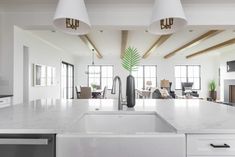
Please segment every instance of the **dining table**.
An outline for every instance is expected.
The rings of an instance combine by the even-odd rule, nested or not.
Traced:
[[[102,89],[95,89],[97,90],[92,90],[92,98],[97,98],[102,95],[103,91]]]
[[[138,89],[136,89],[137,96],[138,98],[142,98],[145,99],[150,98],[151,92],[150,90]]]
[[[96,99],[97,98],[98,98],[102,95],[103,91],[102,89],[96,89],[91,91],[92,95],[92,98]],[[81,92],[79,91],[77,93],[79,96]]]

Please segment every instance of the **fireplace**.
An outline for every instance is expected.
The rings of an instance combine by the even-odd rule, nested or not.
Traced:
[[[232,80],[225,80],[224,83],[224,102],[229,103],[235,103],[235,79],[230,79]]]
[[[235,103],[235,85],[229,85],[229,102],[231,103]]]

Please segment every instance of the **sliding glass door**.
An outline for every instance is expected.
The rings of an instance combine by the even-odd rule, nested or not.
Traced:
[[[74,97],[74,66],[71,64],[64,62],[62,62],[61,73],[61,97],[64,99],[73,99]]]

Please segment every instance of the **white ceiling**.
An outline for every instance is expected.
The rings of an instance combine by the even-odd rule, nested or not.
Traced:
[[[5,4],[9,4],[20,3],[23,4],[21,3],[26,4],[42,4],[55,3],[59,1],[57,0],[0,0],[0,3]]]
[[[155,1],[153,0],[85,0],[86,3],[152,3]],[[10,4],[17,3],[33,4],[37,4],[56,3],[59,1],[57,0],[0,0],[0,3]],[[183,4],[184,3],[213,3],[234,3],[234,0],[181,0]]]
[[[90,51],[77,36],[71,36],[64,34],[60,32],[53,32],[49,30],[31,30],[34,34],[38,36],[44,40],[58,47],[59,47],[65,51],[77,56],[91,56]],[[104,31],[94,30],[88,35],[95,44],[99,51],[105,56],[119,56],[121,48],[121,31],[112,29],[107,30],[107,29],[101,27],[100,29],[104,29]],[[158,56],[162,57],[177,48],[199,36],[208,31],[208,30],[197,27],[189,28],[189,27],[184,30],[173,35],[151,55],[153,56]],[[143,30],[133,30],[129,32],[128,41],[127,45],[136,47],[143,55],[150,47],[159,37],[148,33]],[[11,6],[16,6],[11,9],[15,11],[22,5],[35,11],[34,5],[38,6],[39,11],[47,10],[47,6],[51,6],[53,11],[55,8],[58,0],[0,0],[0,7]],[[235,37],[235,35],[232,30],[227,30],[227,31],[204,42],[199,45],[176,54],[184,57],[187,55],[206,48],[229,39]],[[91,4],[93,11],[92,14],[97,14],[97,6],[92,4],[98,4],[105,7],[105,8],[119,4],[129,4],[128,6],[134,4],[139,4],[135,7],[143,6],[141,3],[151,5],[155,0],[85,0],[86,3]],[[183,4],[203,4],[207,4],[209,5],[217,3],[218,4],[235,4],[235,0],[181,0]],[[93,22],[102,21],[102,20],[107,18],[107,16],[94,16]],[[111,8],[110,10],[104,10],[105,15],[106,14],[117,11]],[[132,11],[135,13],[136,10],[125,10],[127,13]],[[118,12],[112,16],[113,17],[120,17],[115,15],[117,14],[122,14]],[[193,32],[189,32],[190,28],[194,30]],[[100,21],[100,17],[105,17],[101,20]],[[107,21],[106,25],[110,26]],[[106,3],[109,5],[104,6]],[[119,6],[123,8],[123,5]],[[112,24],[116,22],[112,21]],[[97,29],[100,27],[94,27]],[[128,7],[124,9],[129,9]],[[98,9],[102,9],[102,7]],[[198,12],[196,9],[196,13]],[[121,23],[125,26],[125,24]]]
[[[78,36],[73,36],[62,33],[58,31],[59,32],[55,32],[50,30],[41,30],[39,31],[35,30],[33,31],[29,31],[31,32],[35,35],[42,39],[43,40],[50,43],[51,44],[55,45],[55,46],[60,48],[66,52],[67,54],[67,52],[73,55],[77,55],[86,56],[90,54],[88,53],[82,53],[88,51],[88,48],[86,47]]]
[[[65,51],[77,56],[90,56],[91,52],[81,40],[78,36],[73,36],[61,33],[62,32],[53,32],[49,30],[43,30],[37,31],[29,31],[38,36],[42,39],[58,47],[59,47]],[[93,30],[88,36],[92,41],[103,56],[120,56],[121,46],[121,30],[103,30],[103,33],[99,30]],[[200,29],[195,29],[194,28],[192,32],[188,30],[190,29],[186,29],[173,35],[150,56],[155,57],[162,57],[190,41],[205,33],[210,30]],[[131,30],[128,35],[128,39],[127,46],[132,46],[137,48],[142,55],[151,47],[151,45],[160,37],[149,33],[144,30]],[[188,55],[207,48],[211,46],[215,45],[235,37],[235,33],[231,30],[227,30],[222,33],[215,36],[191,48],[178,52],[176,56],[184,57]],[[204,55],[205,56],[217,55],[222,52],[231,51],[231,49],[235,49],[235,45],[229,47],[218,50]]]
[[[109,56],[116,55],[120,55],[121,45],[121,31],[119,30],[106,30],[102,32],[99,30],[94,30],[90,32],[92,33],[87,34],[89,35],[88,36],[95,45],[96,47],[100,52],[103,56]]]

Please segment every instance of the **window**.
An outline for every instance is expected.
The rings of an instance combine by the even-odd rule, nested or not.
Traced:
[[[105,89],[104,88],[106,85],[108,89],[110,89],[112,88],[113,74],[113,66],[107,65],[89,65],[88,68],[88,84],[91,88],[92,83],[93,84],[97,85],[101,87],[101,89]]]
[[[180,66],[175,66],[175,82],[176,86],[175,86],[178,90],[182,89],[181,84],[183,82],[193,82],[193,89],[196,90],[200,90],[201,88],[201,81],[200,66],[198,65],[178,65]]]
[[[158,86],[157,85],[157,66],[155,65],[141,65],[140,67],[139,65],[137,71],[133,71],[132,74],[135,78],[136,89],[147,89],[145,88],[149,86],[154,87]],[[147,85],[147,82],[151,82],[152,85]]]
[[[34,67],[35,71],[34,72],[34,79],[35,77],[34,84],[36,86],[46,86],[46,80],[47,82],[46,75],[46,66],[42,65],[39,65],[35,64]]]
[[[47,86],[50,86],[55,85],[55,76],[56,76],[55,72],[55,68],[53,67],[48,66],[47,69]]]
[[[88,85],[90,88],[92,84],[94,84],[100,86],[101,86],[101,67],[99,66],[88,66]]]
[[[67,99],[73,99],[74,97],[74,66],[71,64],[64,62],[62,62],[61,77],[61,84],[62,94],[61,92],[62,98]]]

